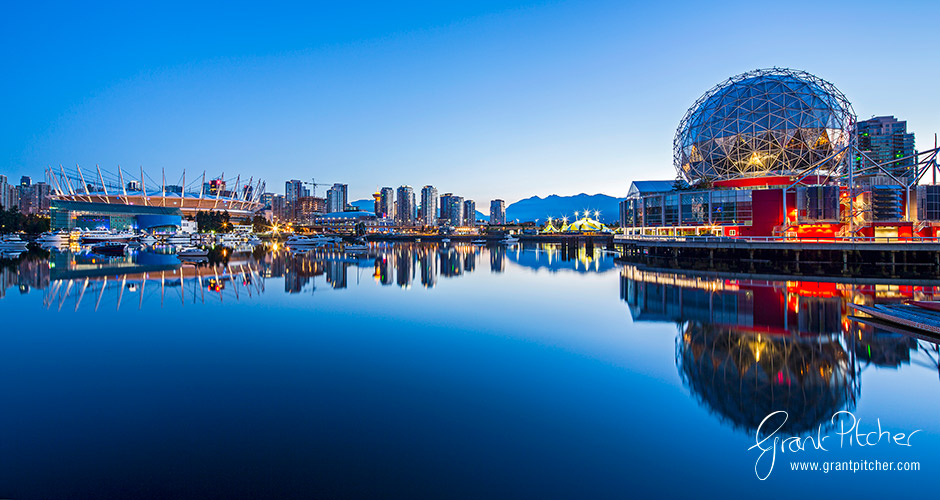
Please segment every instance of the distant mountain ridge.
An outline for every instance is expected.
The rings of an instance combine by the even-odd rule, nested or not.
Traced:
[[[551,195],[544,198],[536,196],[520,200],[509,205],[506,210],[506,222],[518,220],[522,222],[534,221],[538,219],[541,225],[549,216],[556,219],[566,216],[573,222],[575,211],[581,212],[585,210],[600,212],[600,220],[605,223],[616,223],[619,219],[619,202],[622,198],[601,194],[588,195],[584,193],[570,196]],[[370,212],[374,209],[374,200],[363,199],[351,202],[351,205]],[[477,210],[477,220],[488,220],[489,214]]]
[[[541,225],[549,216],[557,220],[567,215],[569,221],[574,220],[574,211],[581,213],[586,210],[600,212],[599,221],[606,223],[616,223],[619,219],[619,203],[622,198],[601,194],[588,195],[584,192],[576,195],[568,196],[551,195],[544,198],[535,196],[518,201],[509,205],[506,210],[506,221],[513,221],[517,219],[522,222],[538,220]]]
[[[373,199],[362,199],[360,200],[353,201],[349,203],[349,204],[358,208],[361,210],[369,212],[373,212],[375,207],[375,203]]]

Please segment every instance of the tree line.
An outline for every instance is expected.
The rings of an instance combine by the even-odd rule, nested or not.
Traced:
[[[227,233],[233,231],[233,226],[230,221],[230,214],[226,211],[213,211],[199,211],[196,215],[196,221],[199,232],[206,232]]]
[[[24,232],[28,234],[39,234],[50,230],[50,218],[47,216],[34,215],[32,214],[28,215],[21,213],[17,206],[7,210],[0,206],[0,233],[7,233]]]

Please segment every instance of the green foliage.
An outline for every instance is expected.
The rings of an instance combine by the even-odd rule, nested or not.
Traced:
[[[47,216],[33,215],[28,215],[23,222],[22,230],[28,234],[33,235],[41,234],[41,233],[49,231],[51,228],[51,218]]]
[[[0,233],[12,233],[22,231],[32,235],[39,234],[49,230],[51,221],[48,216],[32,215],[21,214],[16,206],[8,210],[0,208]]]
[[[230,214],[226,211],[199,211],[196,216],[198,231],[204,233],[208,232],[227,233],[232,231],[233,227],[230,221]]]
[[[253,232],[257,233],[261,233],[270,230],[270,225],[263,215],[255,215],[252,220]]]

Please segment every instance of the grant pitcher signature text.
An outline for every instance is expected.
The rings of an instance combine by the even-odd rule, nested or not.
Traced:
[[[768,479],[773,470],[777,453],[797,453],[810,449],[828,451],[826,440],[832,436],[823,434],[821,423],[815,435],[799,436],[781,436],[777,434],[787,421],[788,412],[781,410],[768,414],[758,427],[755,434],[755,443],[747,451],[758,449],[760,453],[755,463],[755,473],[760,480]],[[837,427],[835,434],[838,438],[838,447],[868,447],[883,444],[911,447],[911,438],[921,429],[908,433],[883,430],[880,419],[876,419],[876,425],[864,429],[861,421],[850,411],[838,411],[831,417],[831,423]],[[770,432],[771,421],[781,420],[780,424]],[[827,445],[835,448],[834,441]]]

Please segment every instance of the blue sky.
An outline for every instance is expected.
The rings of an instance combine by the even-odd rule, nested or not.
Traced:
[[[938,43],[932,18],[937,5],[926,1],[722,2],[706,8],[704,2],[514,2],[493,0],[468,2],[191,3],[167,1],[145,6],[123,2],[93,6],[42,2],[6,3],[0,16],[0,84],[3,118],[0,122],[0,174],[41,176],[46,164],[166,169],[168,178],[176,178],[185,167],[189,180],[204,171],[265,178],[270,191],[283,192],[283,181],[292,178],[348,183],[351,199],[366,198],[378,186],[431,185],[485,203],[494,197],[512,202],[532,195],[599,193],[624,196],[632,179],[673,178],[672,144],[675,128],[688,107],[704,92],[727,77],[756,68],[780,66],[804,69],[832,82],[847,95],[860,119],[890,113],[907,120],[920,148],[932,146],[934,132],[940,131]]]

